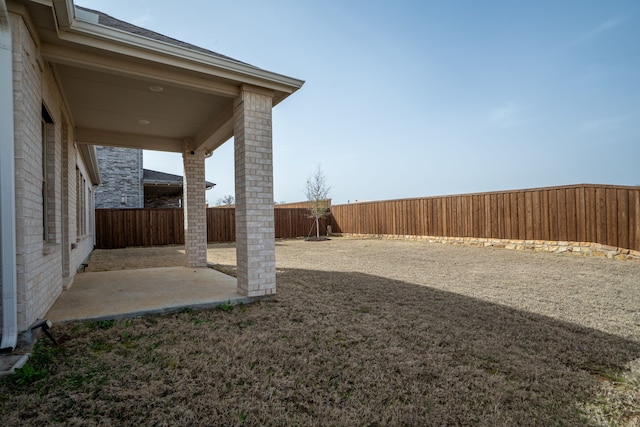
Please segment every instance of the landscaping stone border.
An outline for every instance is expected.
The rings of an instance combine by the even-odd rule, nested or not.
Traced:
[[[395,240],[402,240],[419,241],[431,243],[454,244],[476,247],[491,247],[515,250],[531,250],[536,252],[563,253],[591,257],[601,257],[611,259],[640,261],[640,251],[614,247],[597,243],[585,242],[530,240],[521,240],[486,238],[425,236],[375,234],[337,233],[333,235],[356,238],[373,238]]]

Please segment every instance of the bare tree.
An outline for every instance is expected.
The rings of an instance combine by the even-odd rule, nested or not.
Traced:
[[[329,192],[331,188],[326,182],[326,178],[322,170],[320,165],[318,165],[316,171],[310,174],[307,180],[305,190],[305,195],[309,203],[310,216],[315,219],[316,231],[316,238],[320,239],[319,219],[326,215],[329,207]]]
[[[235,202],[235,200],[234,196],[230,195],[227,195],[222,198],[217,200],[217,205],[220,206],[233,206]]]

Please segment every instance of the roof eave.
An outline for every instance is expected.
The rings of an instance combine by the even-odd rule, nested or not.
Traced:
[[[169,187],[182,188],[184,184],[173,181],[147,180],[143,180],[143,186],[153,187],[160,186],[165,187]],[[215,183],[211,183],[207,181],[205,184],[206,191],[207,190],[214,188],[216,184]]]
[[[173,181],[150,180],[149,180],[143,180],[143,184],[144,186],[153,187],[157,186],[168,187],[173,187],[180,188],[184,186],[182,185],[184,184]]]
[[[100,174],[95,146],[93,145],[82,144],[78,144],[78,149],[81,156],[84,161],[86,167],[91,181],[93,185],[99,185],[101,182],[101,178]]]
[[[277,103],[302,87],[304,81],[258,68],[253,66],[229,59],[216,57],[160,41],[91,22],[82,14],[77,13],[72,0],[54,0],[53,4],[57,18],[59,30],[58,34],[60,38],[79,43],[91,45],[93,41],[107,42],[107,46],[103,43],[98,47],[103,48],[110,46],[113,52],[121,52],[120,48],[125,47],[146,53],[143,57],[151,59],[149,55],[155,56],[158,62],[166,63],[166,58],[172,58],[171,65],[190,70],[202,71],[202,66],[206,67],[211,75],[212,67],[218,76],[235,80],[241,83],[259,86],[282,92],[284,96],[277,96]]]
[[[75,8],[73,0],[53,0],[54,10],[57,22],[59,28],[69,28],[75,19]]]

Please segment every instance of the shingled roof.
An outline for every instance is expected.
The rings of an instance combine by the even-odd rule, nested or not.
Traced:
[[[166,184],[164,185],[183,186],[183,177],[179,175],[176,175],[163,172],[146,169],[143,169],[143,182],[145,185]],[[205,180],[206,188],[207,190],[213,188],[216,184]]]
[[[98,24],[125,32],[157,41],[163,42],[174,46],[190,50],[234,62],[255,68],[258,68],[251,65],[235,59],[204,48],[169,37],[161,34],[129,23],[115,18],[109,15],[99,11],[79,6],[76,6],[77,9],[94,14],[98,16]]]

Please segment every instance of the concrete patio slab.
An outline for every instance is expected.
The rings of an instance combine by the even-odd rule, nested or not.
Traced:
[[[209,268],[165,267],[128,270],[78,273],[70,290],[64,291],[45,317],[53,322],[60,322],[76,320],[96,320],[124,318],[175,311],[185,308],[211,308],[227,302],[236,303],[246,303],[253,299],[239,295],[235,278]]]

